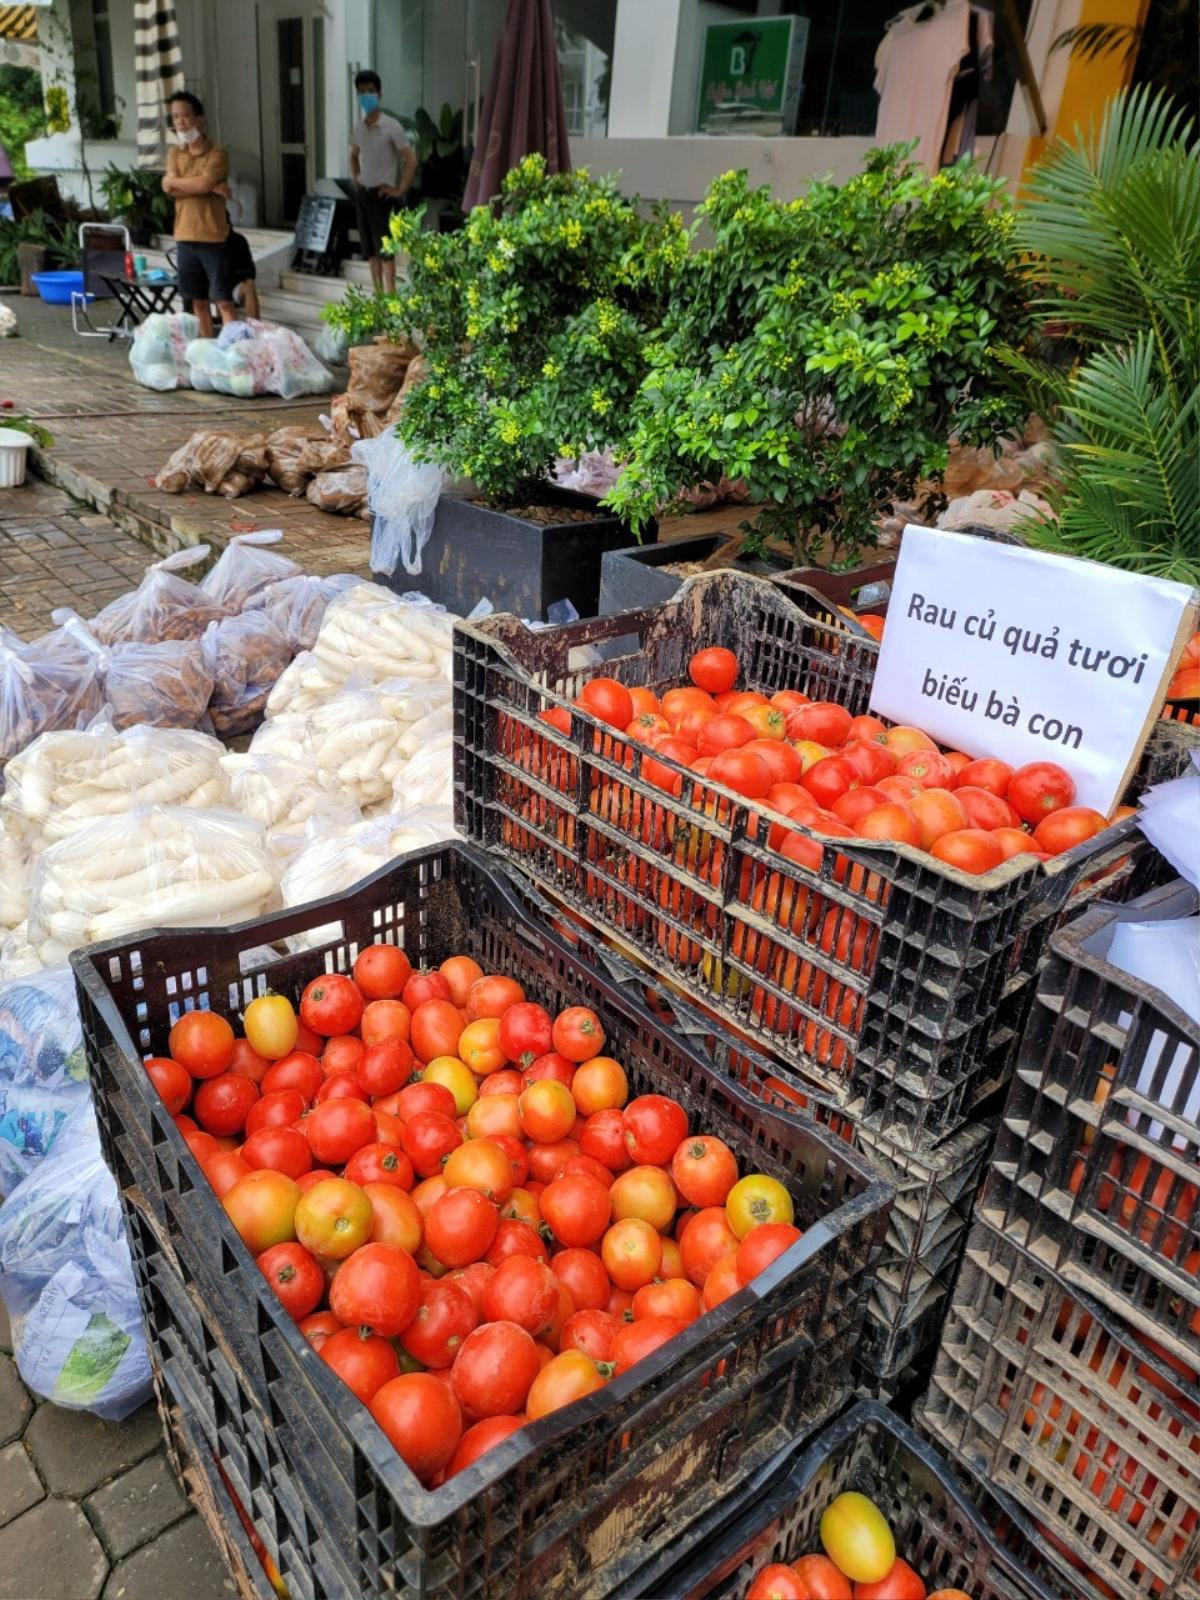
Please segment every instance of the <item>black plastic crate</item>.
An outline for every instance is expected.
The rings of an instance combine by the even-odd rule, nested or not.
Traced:
[[[990,1223],[1193,1366],[1200,1364],[1200,1142],[1194,1103],[1200,1071],[1200,1027],[1157,989],[1130,976],[1106,960],[1118,923],[1168,920],[1196,914],[1200,894],[1179,880],[1120,907],[1097,905],[1054,935],[1026,1032],[980,1211]]]
[[[809,1118],[776,1111],[732,1080],[724,1043],[704,1055],[533,917],[472,848],[455,844],[415,853],[337,897],[232,929],[155,933],[75,953],[74,964],[104,1146],[129,1216],[148,1330],[156,1356],[190,1401],[213,1451],[286,1574],[307,1562],[316,1594],[424,1597],[600,1595],[655,1552],[665,1535],[663,1503],[669,1496],[672,1532],[760,1467],[791,1436],[819,1425],[845,1398],[891,1192],[861,1156]],[[440,1490],[421,1489],[372,1421],[299,1335],[245,1250],[145,1075],[141,1056],[161,1051],[175,1016],[196,1004],[235,1012],[268,987],[292,996],[319,971],[348,970],[359,947],[382,937],[403,943],[415,965],[429,965],[458,950],[513,976],[547,1006],[594,1005],[635,1091],[679,1093],[697,1125],[724,1137],[743,1162],[787,1180],[806,1236],[774,1268],[632,1372],[577,1406],[523,1430]],[[326,928],[321,945],[261,966],[263,947]],[[267,1502],[276,1507],[271,1539],[264,1523]]]
[[[771,584],[736,573],[689,579],[673,602],[644,611],[533,632],[511,616],[455,627],[454,650],[456,820],[459,829],[635,951],[663,976],[776,1054],[792,1083],[819,1085],[899,1145],[924,1149],[964,1125],[1009,1077],[1045,935],[1064,906],[1102,891],[1114,894],[1150,853],[1130,819],[1049,863],[1009,861],[985,876],[967,876],[910,847],[812,836],[821,864],[812,870],[768,847],[765,812],[681,766],[678,799],[644,781],[642,763],[659,755],[605,726],[571,703],[590,677],[605,674],[658,690],[686,680],[687,660],[701,645],[722,644],[738,651],[745,685],[769,693],[788,686],[866,712],[878,647],[793,603]],[[637,651],[599,663],[583,649],[637,633]],[[568,710],[570,730],[561,734],[538,718],[554,706]]]
[[[891,1524],[899,1553],[919,1572],[931,1594],[938,1587],[961,1587],[976,1600],[1059,1600],[1060,1591],[1034,1570],[1041,1565],[1035,1534],[1016,1507],[967,1472],[953,1471],[930,1445],[881,1404],[859,1401],[803,1448],[790,1450],[769,1479],[732,1506],[716,1508],[705,1525],[672,1546],[642,1579],[637,1600],[702,1600],[741,1600],[757,1572],[772,1562],[789,1562],[821,1549],[818,1530],[822,1512],[839,1493],[853,1490],[872,1497]],[[622,1591],[622,1600],[634,1600],[634,1589]]]
[[[1200,1392],[1195,1375],[1019,1247],[979,1220],[971,1232],[929,1391],[917,1409],[917,1422],[937,1443],[1020,1504],[1046,1540],[1053,1562],[1080,1596],[1193,1600],[1200,1594]]]

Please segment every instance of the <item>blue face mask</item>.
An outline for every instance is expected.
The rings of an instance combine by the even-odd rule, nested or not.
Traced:
[[[358,96],[358,103],[364,116],[368,116],[379,109],[381,103],[379,94],[372,93],[363,93]]]

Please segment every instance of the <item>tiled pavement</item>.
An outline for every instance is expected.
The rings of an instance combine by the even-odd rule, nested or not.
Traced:
[[[200,1518],[190,1510],[164,1452],[158,1414],[152,1401],[119,1425],[36,1401],[22,1385],[13,1362],[7,1317],[0,1305],[0,1600],[184,1600],[232,1600],[237,1591],[218,1549]]]

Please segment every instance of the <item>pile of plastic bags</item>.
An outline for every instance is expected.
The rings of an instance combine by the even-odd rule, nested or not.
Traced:
[[[144,385],[164,392],[185,387],[246,397],[268,394],[289,398],[331,392],[335,380],[296,331],[250,319],[227,325],[215,339],[198,339],[196,319],[187,313],[152,314],[138,327],[130,347],[130,362],[136,380]]]

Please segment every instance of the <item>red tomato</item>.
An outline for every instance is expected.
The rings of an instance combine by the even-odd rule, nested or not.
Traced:
[[[645,711],[636,713],[624,730],[628,737],[652,745],[658,736],[671,734],[670,725],[662,714]]]
[[[425,1220],[425,1241],[438,1260],[451,1268],[464,1267],[484,1257],[495,1239],[501,1222],[496,1205],[476,1189],[458,1188],[450,1190],[435,1203]]]
[[[676,1317],[659,1315],[646,1317],[624,1325],[619,1329],[613,1341],[612,1356],[616,1376],[620,1376],[684,1330],[687,1324]]]
[[[400,997],[412,971],[411,964],[402,949],[387,943],[379,943],[364,948],[357,957],[353,969],[353,979],[366,1000],[393,999]]]
[[[790,740],[809,740],[835,750],[848,740],[853,719],[849,711],[833,702],[815,701],[792,712],[788,717],[787,735]]]
[[[601,1053],[605,1042],[604,1029],[597,1014],[588,1008],[576,1006],[567,1008],[555,1018],[552,1029],[554,1050],[571,1062],[578,1064],[588,1061]]]
[[[278,1296],[285,1309],[294,1320],[299,1321],[314,1311],[324,1297],[326,1286],[325,1275],[312,1253],[299,1243],[286,1242],[271,1246],[257,1258],[257,1265]]]
[[[828,808],[832,803],[851,790],[861,786],[861,777],[855,765],[842,756],[830,756],[817,761],[801,776],[800,784],[822,806]]]
[[[758,1572],[746,1595],[746,1600],[812,1600],[811,1591],[791,1566],[773,1562]]]
[[[311,981],[302,992],[299,1010],[301,1020],[316,1033],[326,1036],[349,1034],[357,1027],[363,1012],[363,996],[351,979],[341,974],[322,975]]]
[[[708,774],[711,779],[748,798],[763,798],[775,780],[772,769],[761,756],[744,749],[733,748],[721,751],[713,759]]]
[[[469,1295],[476,1312],[477,1320],[482,1317],[483,1296],[487,1285],[496,1270],[487,1262],[476,1262],[467,1267],[453,1271],[442,1281],[455,1283]]]
[[[228,1070],[233,1058],[235,1041],[232,1028],[226,1019],[206,1010],[195,1010],[184,1013],[171,1029],[168,1042],[169,1055],[195,1078],[212,1078]]]
[[[464,956],[453,956],[442,962],[438,970],[449,986],[451,991],[448,997],[458,1006],[465,1006],[471,985],[483,976],[483,969],[472,958]]]
[[[381,1243],[368,1243],[354,1252],[339,1268],[330,1287],[330,1307],[345,1325],[369,1327],[385,1339],[395,1337],[405,1330],[416,1311],[420,1298],[420,1277],[412,1256],[402,1248]]]
[[[634,717],[633,701],[627,688],[612,678],[599,677],[586,684],[576,702],[599,720],[618,729],[625,729]]]
[[[404,1126],[403,1147],[412,1162],[415,1172],[424,1178],[433,1177],[441,1172],[446,1157],[463,1142],[461,1134],[453,1118],[442,1113],[432,1112],[421,1112],[409,1118]]]
[[[688,1204],[699,1208],[721,1206],[739,1175],[736,1159],[727,1145],[714,1136],[698,1135],[686,1137],[676,1148],[671,1159],[671,1173],[676,1187]]]
[[[307,1193],[309,1189],[313,1187],[318,1183],[338,1175],[332,1171],[324,1168],[314,1168],[302,1173],[295,1181],[303,1193]],[[311,1151],[308,1157],[311,1161]]]
[[[907,804],[919,825],[922,848],[929,849],[935,840],[945,833],[965,828],[970,825],[967,813],[957,794],[948,789],[930,788],[913,797]]]
[[[352,1035],[345,1035],[332,1037],[325,1043],[320,1059],[326,1078],[340,1073],[356,1071],[365,1052],[365,1047],[360,1037]]]
[[[357,1150],[345,1167],[346,1180],[362,1186],[370,1182],[390,1183],[403,1190],[410,1191],[414,1182],[414,1172],[411,1162],[403,1150],[377,1141],[364,1145]]]
[[[1003,799],[1014,771],[1010,765],[996,758],[981,758],[969,762],[957,773],[957,786],[968,786],[982,789]]]
[[[1016,827],[1020,820],[1008,801],[987,790],[959,783],[954,792],[968,818],[967,826],[988,831],[1000,827]]]
[[[910,778],[923,789],[948,788],[955,782],[954,769],[950,761],[936,750],[914,750],[901,755],[897,761],[895,769],[897,775]]]
[[[611,1360],[612,1345],[621,1324],[616,1317],[603,1309],[589,1308],[574,1313],[564,1324],[560,1337],[560,1349],[580,1349],[594,1361],[607,1362]]]
[[[702,1299],[705,1311],[713,1310],[737,1292],[742,1286],[737,1275],[736,1257],[726,1255],[716,1262],[705,1279],[702,1291]]]
[[[488,1075],[477,1085],[478,1098],[498,1096],[518,1097],[531,1082],[547,1077],[558,1077],[560,1081],[569,1081],[556,1069],[547,1065],[534,1075],[534,1067],[522,1073],[510,1067]],[[550,1056],[541,1058],[543,1063],[549,1063],[559,1059],[553,1052]],[[540,1063],[533,1063],[536,1068]]]
[[[852,789],[843,794],[834,801],[831,808],[834,815],[853,829],[868,813],[878,807],[889,803],[888,797],[884,791],[872,785]]]
[[[582,1153],[600,1162],[611,1171],[618,1172],[633,1164],[625,1145],[624,1134],[624,1118],[621,1110],[613,1109],[590,1114],[579,1130],[579,1145]]]
[[[689,1325],[702,1314],[701,1292],[688,1279],[675,1277],[650,1283],[635,1291],[632,1310],[635,1321],[643,1321],[650,1318],[668,1317]]]
[[[976,827],[944,834],[934,842],[930,852],[932,856],[967,873],[976,874],[987,873],[1004,860],[1003,850],[990,833]]]
[[[393,1038],[409,1043],[411,1031],[411,1011],[400,999],[377,999],[371,1001],[365,1006],[360,1026],[361,1037],[365,1048]]]
[[[694,1285],[702,1286],[716,1263],[727,1255],[734,1255],[739,1247],[739,1240],[730,1227],[725,1206],[705,1208],[696,1213],[688,1223],[679,1241],[680,1250],[685,1274]]]
[[[196,1118],[202,1128],[216,1136],[238,1134],[245,1128],[247,1115],[260,1098],[258,1089],[250,1079],[228,1072],[205,1080],[197,1087],[193,1107]]]
[[[513,979],[498,975],[484,976],[470,987],[466,1005],[467,1016],[470,1021],[492,1018],[499,1019],[510,1006],[523,1002],[526,998],[523,988]]]
[[[559,1302],[559,1281],[546,1263],[526,1255],[514,1255],[502,1261],[487,1286],[483,1300],[483,1315],[488,1322],[512,1321],[537,1338],[550,1328]]]
[[[917,845],[921,844],[921,829],[914,813],[905,805],[889,803],[876,807],[860,820],[856,832],[861,838]]]
[[[749,1282],[802,1237],[802,1231],[791,1224],[783,1223],[766,1223],[753,1228],[743,1238],[736,1253],[737,1275],[741,1285]]]
[[[797,782],[803,771],[803,760],[793,746],[781,738],[755,739],[743,749],[745,753],[756,755],[765,762],[771,772],[772,786]]]
[[[395,1350],[387,1340],[357,1328],[340,1328],[325,1337],[316,1347],[321,1358],[338,1376],[364,1405],[368,1405],[382,1386],[399,1375],[400,1370]]]
[[[1049,762],[1034,762],[1017,769],[1008,783],[1006,798],[1021,820],[1034,827],[1054,811],[1072,805],[1075,797],[1075,785],[1069,774],[1059,765]]]
[[[793,1569],[808,1585],[812,1600],[854,1600],[850,1582],[834,1565],[827,1556],[820,1554],[808,1554],[793,1562]]]
[[[368,1181],[363,1186],[363,1191],[371,1203],[372,1215],[370,1242],[397,1245],[413,1254],[421,1247],[424,1225],[422,1217],[411,1195],[395,1185],[386,1182]]]
[[[233,1055],[229,1070],[247,1078],[260,1086],[270,1063],[251,1046],[247,1039],[235,1039]]]
[[[541,1370],[531,1386],[526,1405],[526,1412],[531,1421],[548,1415],[603,1387],[607,1379],[595,1361],[576,1348],[556,1354]]]
[[[362,1147],[376,1141],[377,1126],[371,1108],[362,1100],[351,1098],[337,1098],[315,1107],[304,1119],[303,1129],[317,1160],[325,1164],[340,1165],[346,1162]]]
[[[341,1099],[366,1100],[366,1093],[358,1079],[356,1072],[342,1071],[334,1074],[325,1079],[314,1098],[314,1104],[322,1105],[331,1100]]]
[[[704,721],[698,730],[696,740],[697,748],[701,756],[712,756],[746,745],[757,737],[755,728],[744,717],[734,714],[721,714]]]
[[[731,651],[722,647],[708,647],[695,652],[690,660],[688,670],[692,682],[701,690],[710,694],[726,693],[734,688],[739,672],[739,664],[736,655]]]
[[[169,1112],[172,1116],[183,1111],[191,1096],[193,1088],[193,1078],[179,1062],[167,1057],[149,1057],[143,1065]]]
[[[1034,845],[1052,856],[1069,850],[1102,832],[1110,825],[1107,818],[1091,808],[1080,806],[1065,806],[1044,817],[1034,830],[1033,837]],[[196,1093],[199,1100],[201,1090]]]
[[[298,1179],[312,1169],[312,1151],[307,1139],[300,1129],[288,1126],[267,1126],[257,1130],[247,1137],[241,1149],[241,1155],[248,1168],[281,1172],[294,1179]]]
[[[537,1229],[530,1224],[512,1219],[502,1219],[499,1224],[493,1243],[487,1254],[488,1265],[496,1267],[509,1258],[520,1255],[544,1262],[549,1261],[549,1250]]]
[[[551,1051],[553,1026],[549,1013],[542,1006],[523,1000],[507,1008],[500,1020],[498,1041],[506,1059],[526,1070]]]
[[[889,776],[878,780],[875,786],[888,797],[889,802],[906,805],[915,797],[924,792],[913,780],[900,777],[894,773]]]
[[[926,1600],[927,1591],[924,1582],[909,1564],[898,1557],[885,1577],[875,1582],[856,1582],[854,1586],[854,1600]]]
[[[450,1001],[452,998],[450,985],[446,977],[439,972],[415,972],[406,983],[401,998],[403,1003],[411,1013],[421,1005],[432,1000]]]
[[[519,1138],[506,1134],[499,1134],[492,1140],[507,1156],[511,1172],[511,1185],[515,1188],[524,1188],[529,1174],[529,1165],[528,1156],[524,1145]],[[471,1139],[471,1143],[481,1143],[486,1141]]]
[[[446,1466],[459,1442],[463,1423],[458,1401],[448,1385],[429,1373],[407,1373],[390,1380],[377,1391],[370,1404],[371,1414],[398,1453],[417,1478],[425,1483]]]
[[[295,1239],[294,1217],[301,1192],[293,1181],[281,1173],[265,1171],[252,1171],[237,1182],[222,1198],[223,1207],[245,1244],[256,1257],[273,1245]]]
[[[1005,860],[1021,854],[1028,854],[1040,858],[1045,858],[1045,853],[1034,843],[1033,836],[1020,828],[1002,827],[992,830],[992,837],[1001,848]]]
[[[564,1161],[556,1177],[584,1176],[598,1183],[606,1190],[610,1190],[613,1184],[614,1176],[607,1168],[594,1159],[580,1154]]]
[[[396,1037],[389,1037],[367,1047],[355,1073],[359,1083],[370,1096],[385,1096],[401,1089],[410,1080],[414,1067],[414,1053],[406,1042]]]
[[[503,1416],[491,1417],[475,1424],[464,1432],[445,1470],[445,1476],[447,1480],[474,1463],[487,1452],[524,1426],[527,1420],[524,1414],[514,1416]]]
[[[580,1175],[558,1177],[548,1184],[539,1201],[542,1216],[562,1245],[569,1247],[581,1247],[593,1244],[602,1237],[609,1224],[612,1208],[608,1190],[593,1178]]]
[[[678,1146],[688,1134],[688,1121],[686,1113],[678,1102],[661,1095],[638,1096],[626,1106],[622,1114],[625,1146],[630,1158],[637,1164],[664,1165],[670,1162]]]
[[[608,1302],[612,1286],[602,1261],[593,1250],[575,1247],[558,1251],[550,1260],[550,1268],[560,1282],[566,1285],[578,1310],[602,1310]]]
[[[306,1052],[296,1050],[271,1064],[264,1074],[259,1085],[260,1093],[266,1095],[288,1089],[293,1089],[300,1093],[305,1103],[310,1104],[325,1080],[325,1075],[320,1061]]]
[[[432,999],[421,1004],[412,1011],[410,1037],[412,1049],[422,1062],[428,1062],[443,1056],[456,1057],[459,1053],[459,1042],[465,1029],[459,1009],[448,1000]]]
[[[401,1343],[406,1351],[425,1367],[439,1369],[450,1367],[466,1337],[477,1325],[479,1319],[472,1297],[462,1286],[448,1280],[424,1283],[417,1312],[401,1336]]]
[[[451,1370],[451,1387],[467,1414],[479,1418],[510,1415],[521,1410],[541,1365],[536,1343],[525,1329],[510,1321],[488,1323],[473,1330],[462,1343]]]
[[[218,1197],[222,1197],[239,1179],[252,1170],[239,1151],[219,1151],[205,1162],[202,1169]]]
[[[199,1132],[198,1126],[193,1118],[187,1115],[177,1113],[171,1119],[174,1125],[182,1135]],[[200,1135],[207,1140],[212,1138],[207,1135]]]
[[[300,1331],[310,1345],[319,1352],[326,1340],[341,1329],[342,1325],[328,1310],[310,1314],[298,1324]]]
[[[395,1107],[380,1104],[379,1109],[390,1110],[403,1121],[424,1113],[434,1113],[452,1119],[456,1116],[457,1109],[452,1092],[442,1084],[418,1081],[407,1085],[397,1094]]]
[[[860,715],[852,718],[846,737],[847,744],[854,742],[866,742],[884,745],[888,732],[887,725],[878,718],[871,715]]]

